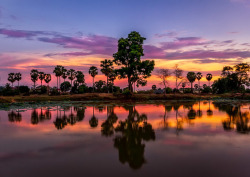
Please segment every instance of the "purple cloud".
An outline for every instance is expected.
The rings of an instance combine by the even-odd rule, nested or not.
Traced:
[[[206,45],[211,43],[210,41],[206,41],[205,39],[198,37],[185,37],[181,38],[176,38],[176,40],[175,41],[167,42],[163,42],[161,43],[161,47],[164,49],[179,49],[184,47],[193,46]]]
[[[179,34],[177,32],[173,31],[168,31],[168,32],[160,34],[159,33],[155,34],[155,37],[160,38],[167,37],[172,38],[177,36]]]
[[[65,48],[68,48],[81,49],[88,52],[78,52],[64,53],[46,54],[46,56],[61,55],[70,56],[82,56],[94,54],[99,54],[108,55],[112,56],[113,52],[114,54],[117,47],[117,39],[115,38],[97,35],[92,35],[84,38],[69,37],[65,36],[51,37],[53,38],[46,37],[38,38],[39,41],[57,44]]]

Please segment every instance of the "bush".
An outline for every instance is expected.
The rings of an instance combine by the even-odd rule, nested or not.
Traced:
[[[203,88],[202,93],[211,93],[212,91],[213,90],[209,87],[207,86]]]
[[[42,86],[40,92],[42,94],[48,93],[47,92],[47,86]]]
[[[166,91],[166,93],[172,93],[174,91],[169,87],[168,87],[163,91]]]
[[[30,89],[28,86],[19,86],[19,92],[22,93],[29,93]]]
[[[179,89],[174,88],[173,91],[173,93],[180,93]]]
[[[9,83],[7,83],[5,87],[5,88],[2,89],[1,94],[1,95],[6,96],[14,96],[19,94],[18,90],[17,89],[13,89],[11,88]]]
[[[154,90],[140,90],[142,91],[137,91],[138,94],[150,94],[154,93]]]
[[[82,85],[78,87],[78,92],[79,94],[86,93],[89,91],[88,87],[86,85]]]
[[[127,89],[123,91],[122,94],[126,97],[128,98],[132,96],[132,92],[129,90]]]
[[[50,96],[55,96],[60,95],[60,93],[57,89],[55,86],[54,89],[53,87],[50,93]]]
[[[60,86],[61,91],[69,91],[71,87],[71,86],[70,82],[66,81],[67,82],[63,82]]]
[[[192,93],[192,90],[189,88],[185,88],[184,91],[184,93]]]
[[[250,89],[246,89],[245,93],[246,91],[246,93],[250,93]]]

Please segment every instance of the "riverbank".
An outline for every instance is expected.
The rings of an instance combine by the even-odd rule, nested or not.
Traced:
[[[200,95],[198,94],[169,94],[165,95],[161,94],[135,94],[128,98],[121,94],[117,95],[110,94],[106,93],[88,93],[84,94],[67,95],[53,96],[44,95],[16,96],[1,96],[0,99],[0,103],[5,103],[26,102],[33,102],[54,101],[92,101],[90,100],[97,101],[130,101],[135,101],[156,100],[205,100],[226,99],[231,99],[250,100],[250,94],[244,94],[246,95],[238,94],[223,94],[219,95],[205,94]]]

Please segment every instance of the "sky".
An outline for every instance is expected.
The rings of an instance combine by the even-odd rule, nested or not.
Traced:
[[[146,89],[155,84],[159,87],[163,87],[156,75],[156,71],[161,68],[172,69],[177,63],[184,72],[184,76],[188,71],[201,72],[205,76],[208,72],[213,74],[213,81],[219,77],[223,66],[237,64],[241,62],[250,62],[250,0],[135,0],[35,0],[0,0],[0,85],[6,84],[8,72],[22,72],[23,78],[20,85],[32,85],[29,74],[31,69],[37,69],[46,73],[53,74],[53,70],[56,65],[62,65],[69,69],[81,70],[85,75],[86,85],[92,85],[92,80],[88,73],[89,67],[93,65],[99,67],[102,59],[113,59],[113,55],[117,50],[117,43],[120,37],[126,37],[132,31],[136,31],[146,38],[144,45],[144,59],[155,60],[155,69],[148,81],[148,86],[136,89]],[[126,80],[116,80],[115,84],[123,87],[127,86]],[[96,80],[105,79],[100,70]],[[174,87],[174,77],[169,79],[169,86]],[[56,80],[53,76],[51,84],[56,86]],[[201,83],[207,83],[204,76]]]

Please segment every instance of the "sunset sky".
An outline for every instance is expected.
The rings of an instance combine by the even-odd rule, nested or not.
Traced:
[[[11,72],[19,72],[23,73],[23,79],[19,84],[32,86],[29,73],[32,68],[52,74],[55,65],[62,65],[69,69],[83,70],[87,85],[92,85],[88,70],[91,65],[99,67],[101,59],[113,59],[112,55],[117,51],[117,42],[120,37],[125,37],[132,31],[137,31],[143,36],[147,38],[144,45],[144,59],[155,59],[155,71],[160,68],[172,69],[176,63],[184,70],[185,76],[188,71],[202,72],[204,77],[207,73],[212,73],[215,80],[219,75],[223,66],[236,64],[242,62],[250,62],[250,0],[126,0],[4,0],[0,0],[0,86],[7,83],[7,74]],[[153,83],[161,87],[154,73],[148,80],[148,89]],[[115,81],[120,87],[126,87],[126,81]],[[99,70],[99,75],[95,80],[104,79]],[[54,77],[51,86],[57,82]],[[173,86],[173,77],[170,82],[170,86]]]

